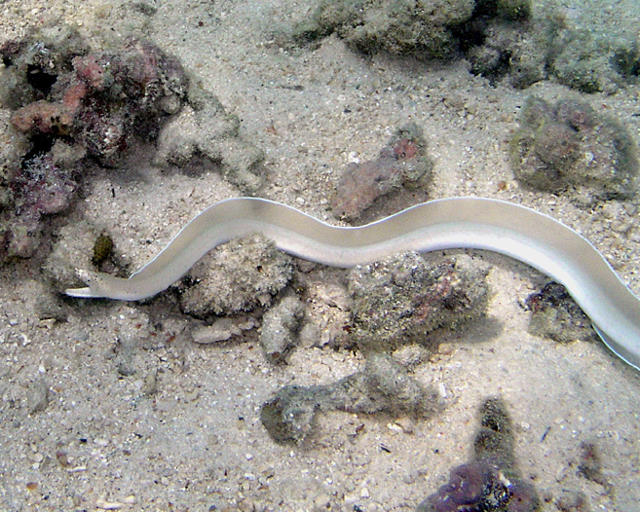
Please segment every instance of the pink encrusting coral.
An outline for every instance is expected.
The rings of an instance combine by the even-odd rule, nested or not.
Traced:
[[[139,135],[152,140],[157,136],[160,118],[178,111],[186,94],[187,80],[179,63],[151,44],[130,39],[118,53],[92,53],[71,58],[72,71],[57,76],[47,99],[26,104],[15,111],[11,119],[15,128],[30,135],[49,134],[55,136],[68,136],[86,146],[89,154],[105,165],[115,165],[129,144],[129,140]]]

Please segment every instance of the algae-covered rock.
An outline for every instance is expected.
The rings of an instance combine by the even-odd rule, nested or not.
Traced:
[[[531,4],[530,0],[496,0],[496,11],[499,17],[511,20],[521,20],[529,18],[531,14]],[[484,3],[492,3],[485,0],[484,0]],[[483,3],[478,1],[477,0],[476,4]]]
[[[597,335],[593,328],[590,320],[571,297],[563,286],[554,282],[546,284],[540,291],[527,296],[526,304],[531,312],[528,329],[530,334],[550,338],[561,343],[566,343],[578,340],[597,340]]]
[[[357,266],[350,272],[348,286],[353,297],[354,323],[353,336],[363,348],[388,351],[408,343],[424,343],[428,333],[443,326],[453,330],[470,320],[483,316],[486,310],[488,295],[488,287],[485,280],[487,273],[486,265],[473,261],[468,255],[458,255],[454,257],[443,257],[436,255],[423,256],[413,252],[407,252],[370,264]]]
[[[640,70],[640,46],[636,29],[628,24],[623,27],[614,14],[608,16],[598,15],[588,6],[575,7],[554,5],[537,5],[535,10],[528,1],[477,0],[472,20],[462,26],[461,45],[474,73],[484,76],[494,82],[506,76],[509,82],[516,87],[524,88],[540,80],[551,79],[582,92],[598,92],[613,93],[626,83],[637,81]]]
[[[426,153],[426,144],[420,127],[414,123],[409,123],[396,131],[387,144],[381,151],[377,159],[357,164],[350,164],[342,175],[332,202],[332,208],[335,214],[349,220],[356,219],[379,198],[403,188],[411,189],[427,187],[431,180],[431,172],[433,165]]]
[[[301,41],[316,39],[335,32],[351,46],[364,53],[373,53],[381,50],[400,55],[412,55],[422,58],[447,58],[454,54],[457,49],[457,40],[453,29],[471,18],[475,4],[474,0],[436,0],[429,2],[419,2],[404,0],[387,1],[381,0],[321,0],[310,20],[304,22],[295,28],[295,38]]]
[[[15,171],[20,165],[22,157],[28,150],[30,145],[26,136],[14,128],[10,123],[11,111],[6,109],[0,109],[0,184],[4,187],[0,193],[0,208],[5,202],[2,198],[6,191],[6,182],[11,180]]]
[[[9,248],[15,232],[13,224],[14,217],[12,207],[15,202],[15,195],[16,191],[13,182],[20,173],[20,165],[22,157],[28,150],[29,144],[27,137],[13,128],[10,122],[11,111],[4,109],[0,109],[0,263],[8,256],[11,256]]]
[[[532,84],[548,77],[549,49],[555,35],[553,20],[536,18],[516,23],[497,18],[491,18],[483,21],[482,32],[482,44],[468,46],[465,55],[471,65],[470,69],[473,74],[480,75],[488,79],[491,83],[495,83],[506,76],[509,83],[518,88],[526,88]]]
[[[613,119],[596,113],[588,104],[577,100],[563,99],[552,105],[540,98],[532,97],[527,100],[522,112],[520,129],[516,131],[511,141],[511,163],[516,179],[523,184],[534,189],[551,192],[573,191],[573,195],[580,203],[588,205],[600,200],[630,198],[636,192],[638,184],[638,163],[635,145],[623,126]]]
[[[15,128],[30,135],[38,153],[46,153],[58,138],[81,144],[86,148],[87,154],[107,166],[116,166],[135,138],[155,140],[163,118],[178,111],[186,95],[189,82],[179,61],[149,42],[129,39],[121,43],[120,47],[100,52],[94,51],[72,30],[67,32],[62,28],[48,28],[35,32],[25,39],[5,42],[0,48],[0,55],[6,67],[4,72],[10,85],[0,92],[0,101],[14,110],[11,121]]]
[[[199,317],[250,311],[256,308],[270,306],[275,295],[287,285],[292,275],[293,269],[291,258],[276,248],[273,242],[260,235],[255,235],[234,241],[215,249],[192,268],[186,280],[192,284],[181,289],[180,304],[184,312]]]
[[[495,81],[507,73],[514,72],[514,81],[524,87],[547,76],[546,71],[548,49],[554,33],[547,29],[548,23],[533,17],[530,0],[467,0],[424,2],[420,3],[405,1],[386,2],[381,0],[358,1],[350,0],[335,1],[320,0],[312,16],[294,28],[293,39],[300,43],[315,41],[334,32],[354,49],[367,54],[382,51],[397,55],[408,55],[424,60],[436,59],[448,60],[465,56],[471,63],[471,71]]]
[[[24,39],[1,41],[0,54],[5,67],[0,82],[0,103],[7,108],[16,109],[35,101],[46,98],[52,91],[61,76],[67,75],[73,71],[73,59],[78,56],[85,55],[89,52],[87,42],[83,40],[78,31],[70,26],[56,24],[42,27]]]
[[[96,266],[100,266],[104,262],[111,257],[113,250],[114,246],[113,239],[109,235],[105,233],[101,233],[96,239],[94,243],[93,250],[93,254],[91,259],[92,263]]]
[[[629,38],[615,38],[608,34],[595,34],[590,30],[572,30],[562,27],[554,39],[552,49],[553,57],[550,61],[550,72],[559,82],[570,87],[587,93],[598,92],[614,93],[633,74],[637,75],[637,67],[640,60],[636,51],[637,41]]]
[[[435,413],[441,406],[437,392],[431,387],[425,387],[389,356],[382,353],[370,353],[367,357],[365,368],[332,384],[305,387],[301,386],[287,386],[278,391],[275,396],[263,404],[261,411],[261,421],[273,439],[278,442],[303,442],[312,431],[314,419],[317,413],[338,410],[354,413],[372,414],[380,412],[426,418]]]
[[[205,166],[218,167],[222,170],[223,176],[246,193],[255,193],[263,183],[262,168],[264,154],[259,148],[240,137],[238,132],[240,124],[238,118],[228,113],[214,95],[194,85],[189,90],[189,107],[184,108],[181,113],[167,123],[161,131],[158,138],[157,151],[154,157],[154,164],[163,167],[173,165],[187,169],[197,166]]]
[[[317,41],[334,33],[357,51],[367,54],[383,51],[396,55],[408,55],[424,60],[434,59],[449,60],[464,56],[471,63],[470,72],[487,78],[493,83],[505,77],[514,87],[525,88],[540,80],[552,79],[583,92],[614,92],[625,83],[637,81],[640,71],[640,42],[635,28],[629,22],[622,24],[614,15],[602,16],[587,7],[578,9],[573,6],[537,5],[528,0],[463,0],[426,2],[370,0],[317,0],[313,15],[293,28],[293,40],[299,44]]]

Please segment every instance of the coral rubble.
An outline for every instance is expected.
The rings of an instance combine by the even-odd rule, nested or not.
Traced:
[[[632,139],[623,127],[614,120],[598,114],[584,102],[570,99],[560,100],[553,105],[540,98],[530,97],[522,110],[519,130],[515,132],[511,141],[511,163],[516,179],[523,184],[534,189],[556,193],[568,191],[578,203],[590,206],[597,201],[611,199],[628,199],[636,192],[638,184],[638,163],[635,146]]]
[[[156,139],[162,119],[179,111],[186,97],[189,82],[179,62],[150,43],[129,38],[121,47],[102,51],[92,51],[74,30],[61,27],[43,29],[21,40],[6,41],[0,47],[0,57],[4,65],[0,82],[0,102],[5,109],[0,116],[0,127],[3,138],[8,138],[13,150],[0,169],[0,242],[0,261],[16,256],[28,257],[34,254],[39,245],[46,216],[64,211],[72,201],[88,157],[105,166],[115,166],[137,137],[149,142]]]
[[[157,151],[148,157],[159,167],[184,166],[188,172],[205,160],[207,164],[221,169],[225,177],[246,192],[255,192],[261,184],[262,151],[238,137],[239,121],[227,112],[217,99],[188,77],[178,60],[147,41],[129,38],[114,46],[98,50],[92,49],[75,30],[63,27],[50,27],[36,31],[25,39],[4,41],[0,46],[0,57],[4,65],[0,81],[0,139],[3,143],[0,164],[0,263],[13,256],[26,257],[32,256],[39,245],[47,215],[61,212],[69,207],[88,166],[117,167],[134,147],[150,148],[157,143]]]
[[[189,93],[189,106],[185,108],[165,125],[159,135],[156,153],[153,160],[155,165],[162,167],[174,165],[188,169],[212,163],[220,168],[223,176],[245,193],[254,194],[263,183],[263,166],[264,154],[259,148],[241,138],[238,133],[240,124],[238,118],[228,113],[216,97],[194,84]]]
[[[331,34],[335,34],[357,51],[368,54],[382,51],[397,55],[408,55],[424,60],[449,60],[465,57],[469,62],[471,72],[485,77],[493,83],[505,77],[514,87],[525,88],[539,80],[552,79],[583,92],[612,92],[625,83],[635,81],[640,73],[640,45],[634,29],[621,30],[614,19],[606,28],[591,29],[597,21],[586,19],[586,27],[576,23],[562,6],[532,5],[531,0],[464,0],[418,3],[408,0],[389,2],[381,0],[316,0],[312,16],[293,27],[291,37],[296,44],[314,43]]]
[[[406,414],[422,418],[429,417],[440,408],[437,391],[423,386],[389,355],[381,353],[372,353],[368,356],[364,369],[328,385],[305,386],[287,386],[278,391],[274,397],[262,405],[261,421],[273,439],[278,442],[291,442],[302,443],[312,431],[315,415],[321,411],[325,412],[333,410],[370,414],[381,412],[393,414]]]
[[[528,66],[529,74],[539,79],[539,56],[545,54],[537,44],[530,53],[528,31],[531,9],[530,0],[476,0],[437,1],[423,4],[407,1],[385,2],[381,0],[356,1],[350,0],[332,1],[319,0],[312,16],[293,29],[293,39],[299,43],[313,42],[334,32],[354,49],[367,54],[383,51],[398,55],[408,55],[425,60],[435,59],[448,60],[466,55],[472,63],[472,71],[493,78],[501,76],[511,68],[511,56],[514,56],[514,68]]]
[[[280,390],[273,398],[263,405],[261,416],[264,425],[275,440],[300,442],[307,438],[313,426],[316,413],[338,410],[371,414],[378,412],[428,417],[441,406],[437,393],[414,378],[409,371],[413,364],[414,357],[388,355],[400,347],[410,343],[426,345],[425,340],[429,332],[442,326],[455,327],[471,319],[480,317],[485,311],[487,301],[486,268],[473,264],[467,256],[425,259],[416,253],[404,253],[372,264],[356,266],[349,274],[348,287],[353,299],[354,322],[349,331],[354,342],[363,352],[366,358],[365,368],[332,384],[306,387],[288,386]]]
[[[429,332],[444,326],[454,329],[468,321],[482,316],[486,310],[488,295],[488,288],[485,280],[487,273],[486,267],[473,262],[469,256],[463,255],[442,258],[435,255],[424,256],[409,252],[387,258],[375,263],[356,266],[349,274],[348,288],[353,297],[354,325],[353,336],[362,348],[380,350],[392,350],[400,345],[415,342],[423,342]]]
[[[295,345],[297,338],[297,334],[304,312],[304,305],[296,296],[289,296],[284,298],[265,313],[263,317],[259,340],[266,358],[273,363],[279,363],[284,361],[287,354]]]
[[[135,136],[151,140],[157,138],[161,118],[179,111],[186,97],[189,82],[179,62],[150,43],[132,39],[127,40],[121,48],[94,53],[81,42],[77,33],[71,32],[66,40],[55,43],[43,36],[35,35],[19,44],[24,51],[18,51],[6,42],[0,49],[0,54],[8,64],[7,69],[13,86],[8,88],[0,98],[3,104],[13,106],[14,110],[11,120],[16,129],[29,135],[33,141],[40,136],[39,152],[44,152],[58,138],[67,137],[85,147],[89,156],[96,158],[101,164],[111,166],[116,164]],[[23,98],[18,106],[15,101],[19,89]]]
[[[397,54],[409,54],[425,58],[445,58],[456,52],[457,44],[454,28],[471,19],[475,4],[473,0],[436,1],[417,6],[415,2],[409,1],[386,2],[381,0],[358,1],[348,0],[335,1],[321,0],[311,18],[295,28],[295,37],[302,41],[316,39],[335,32],[350,45],[362,52],[369,53],[382,50]]]
[[[293,270],[291,257],[276,248],[272,241],[258,235],[237,240],[215,249],[192,268],[189,274],[188,281],[180,290],[180,304],[183,311],[194,316],[205,318],[221,314],[232,314],[270,306],[276,296],[290,281]]]

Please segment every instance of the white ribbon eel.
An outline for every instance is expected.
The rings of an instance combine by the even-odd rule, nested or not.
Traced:
[[[162,251],[127,279],[82,270],[77,273],[88,287],[67,289],[66,294],[75,297],[139,300],[150,297],[165,289],[180,278],[209,250],[231,239],[259,232],[273,240],[277,247],[292,255],[331,266],[348,267],[371,262],[397,252],[411,250],[423,252],[455,248],[483,249],[503,254],[532,266],[563,285],[588,316],[605,344],[619,357],[640,370],[640,299],[633,294],[593,245],[575,231],[550,217],[528,208],[501,200],[463,197],[430,201],[416,205],[367,225],[355,227],[335,227],[284,204],[260,198],[233,198],[213,204],[184,226]]]

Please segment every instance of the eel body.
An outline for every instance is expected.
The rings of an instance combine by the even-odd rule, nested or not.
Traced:
[[[273,240],[278,248],[295,256],[331,266],[346,267],[373,262],[396,252],[412,250],[424,252],[455,248],[483,249],[503,254],[530,265],[563,285],[591,320],[602,340],[620,358],[640,370],[640,299],[634,295],[594,246],[575,231],[548,216],[522,206],[500,200],[462,197],[430,201],[416,205],[367,225],[355,227],[335,227],[286,205],[261,198],[233,198],[213,204],[184,226],[162,251],[127,279],[81,270],[77,274],[88,287],[66,289],[65,294],[75,297],[138,300],[150,297],[165,289],[180,278],[209,250],[231,239],[259,232]]]

